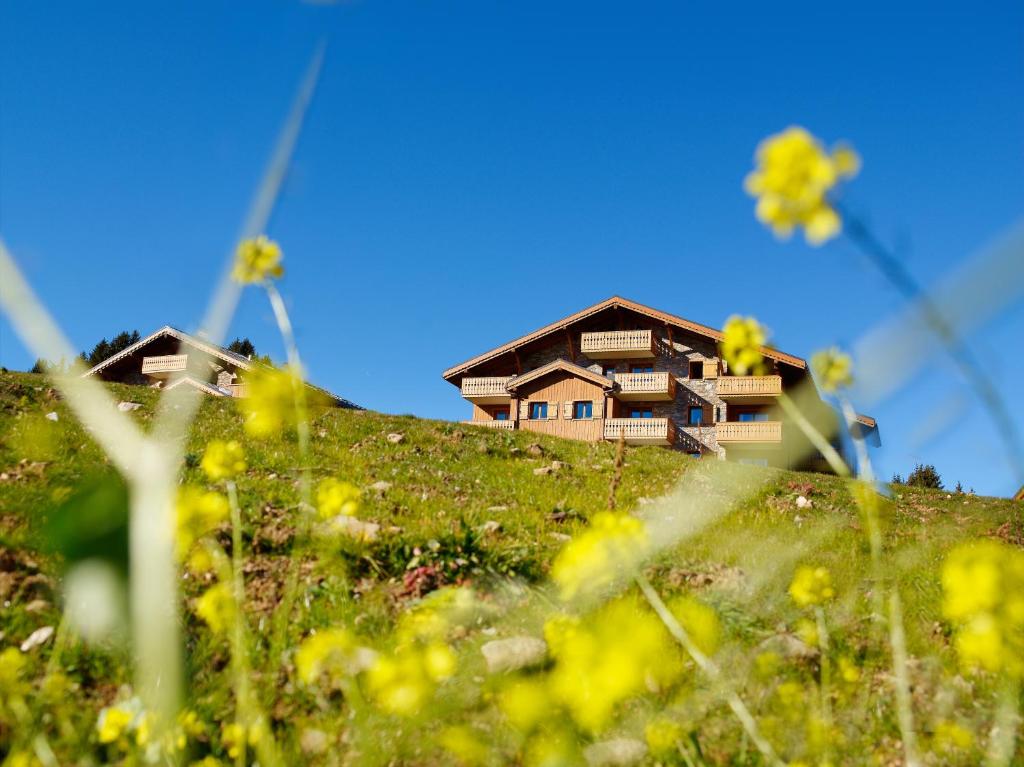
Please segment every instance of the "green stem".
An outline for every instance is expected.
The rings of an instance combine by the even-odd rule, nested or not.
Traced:
[[[893,654],[893,666],[898,720],[904,747],[904,759],[907,767],[918,767],[920,761],[918,756],[907,665],[907,653],[900,596],[898,590],[893,586],[889,602],[889,621],[890,643]]]
[[[803,414],[797,406],[787,394],[783,393],[779,397],[779,403],[786,414],[800,429],[814,446],[823,456],[836,474],[842,477],[849,477],[851,473],[846,463],[835,448]]]
[[[831,743],[833,720],[831,702],[831,672],[829,635],[823,609],[817,605],[815,612],[820,658],[820,702],[823,721],[827,732],[826,743],[826,761],[831,763]]]
[[[235,483],[229,479],[227,483],[227,491],[230,504],[232,531],[231,578],[234,606],[232,626],[232,667],[236,705],[235,722],[239,727],[243,740],[235,760],[236,767],[245,767],[246,748],[244,741],[251,722],[248,702],[250,698],[248,659],[245,637],[243,609],[245,598],[242,547],[242,521]]]
[[[1019,707],[1019,699],[1020,689],[1018,683],[1006,676],[1000,688],[999,701],[995,719],[990,735],[988,754],[985,763],[987,767],[1004,767],[1010,764],[1014,755],[1017,730],[1020,724]]]

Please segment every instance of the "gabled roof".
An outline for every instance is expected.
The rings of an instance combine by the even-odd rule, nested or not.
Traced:
[[[188,385],[215,396],[230,396],[229,392],[224,391],[218,387],[190,376],[186,375],[177,378],[164,389],[165,392],[175,388],[180,385]]]
[[[464,362],[450,368],[443,373],[443,378],[448,379],[464,373],[471,368],[506,353],[516,350],[526,344],[535,341],[610,308],[620,308],[629,310],[648,317],[657,321],[702,335],[717,342],[723,339],[722,331],[694,322],[681,317],[663,312],[619,296],[614,296],[605,300]],[[763,356],[800,369],[806,369],[807,365],[805,360],[768,347],[761,347]]]
[[[1013,500],[1024,501],[1024,486],[1022,486],[1013,497]]]
[[[590,381],[605,388],[610,388],[614,387],[614,382],[606,377],[575,364],[562,359],[557,359],[540,367],[514,378],[507,383],[506,388],[511,391],[522,385],[543,377],[553,372],[562,371]]]
[[[877,425],[877,421],[872,417],[862,414],[856,414],[856,421],[866,427],[871,428],[875,428]]]
[[[174,338],[180,342],[186,343],[244,370],[251,370],[254,364],[248,358],[168,325],[166,325],[118,353],[101,362],[83,374],[84,377],[98,373],[116,362],[129,356],[153,341],[164,336]]]

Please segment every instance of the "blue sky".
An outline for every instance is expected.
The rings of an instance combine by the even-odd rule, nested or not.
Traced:
[[[205,0],[201,3],[0,4],[0,233],[71,338],[81,349],[126,327],[146,333],[166,323],[194,329],[238,228],[302,73],[319,39],[330,41],[321,84],[270,232],[285,248],[287,273],[283,283],[312,380],[376,410],[452,419],[467,418],[469,408],[439,374],[446,367],[615,293],[718,327],[733,312],[754,314],[771,327],[780,348],[803,357],[828,344],[851,344],[901,303],[865,260],[841,241],[820,249],[776,241],[756,223],[741,185],[758,139],[796,122],[828,140],[849,139],[864,156],[864,169],[845,194],[925,282],[936,279],[1017,221],[1024,207],[1024,4],[861,4],[832,12],[823,4],[604,3],[392,2],[369,0],[334,5]],[[936,362],[896,396],[872,409],[882,424],[881,473],[906,472],[918,461],[934,462],[947,480],[999,495],[1016,489],[990,423],[948,363]],[[1000,381],[1021,381],[1024,310],[1019,301],[972,338]],[[275,357],[283,356],[266,300],[255,290],[246,293],[232,329]],[[26,369],[34,359],[0,319],[0,365]]]

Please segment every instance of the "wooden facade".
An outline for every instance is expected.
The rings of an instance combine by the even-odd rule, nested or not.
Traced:
[[[471,424],[493,428],[530,431],[586,441],[626,439],[629,444],[667,446],[693,454],[793,467],[818,466],[821,459],[798,430],[786,423],[777,402],[784,391],[824,430],[836,432],[835,412],[821,401],[802,359],[770,348],[761,349],[769,369],[764,376],[736,376],[718,354],[721,332],[616,296],[444,371],[444,376],[472,406]],[[862,415],[857,426],[878,433],[874,420]]]

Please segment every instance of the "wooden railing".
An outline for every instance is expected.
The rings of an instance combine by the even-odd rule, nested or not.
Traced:
[[[506,387],[508,383],[515,376],[507,376],[503,377],[471,377],[463,378],[461,385],[461,395],[466,398],[479,397],[505,397],[510,396]]]
[[[169,355],[149,357],[144,357],[142,365],[142,374],[151,375],[157,373],[167,373],[185,370],[187,366],[188,354],[181,354],[179,355]]]
[[[235,384],[230,384],[226,387],[233,397],[243,397],[247,396],[247,383],[237,383]]]
[[[717,392],[720,397],[737,396],[779,396],[782,392],[782,386],[781,377],[777,375],[769,375],[765,376],[722,376],[718,378],[717,387]]]
[[[604,421],[604,438],[608,440],[618,440],[622,433],[627,442],[634,441],[641,442],[670,444],[675,434],[674,425],[670,418],[611,418]]]
[[[502,430],[514,430],[516,427],[516,422],[511,420],[468,420],[463,422],[464,424],[484,427]]]
[[[667,395],[671,393],[674,387],[674,377],[667,372],[652,372],[648,373],[616,373],[614,379],[619,387],[619,391],[624,394],[660,394]]]
[[[720,422],[715,424],[717,441],[721,443],[740,442],[780,442],[782,438],[782,423],[778,421],[753,421],[749,422]]]
[[[653,345],[652,330],[640,330],[593,332],[586,332],[581,334],[581,352],[586,355],[598,357],[602,355],[611,354],[641,353],[653,354]]]

